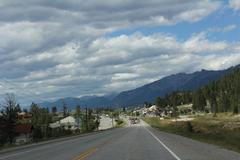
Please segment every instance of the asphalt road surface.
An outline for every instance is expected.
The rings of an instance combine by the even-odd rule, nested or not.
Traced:
[[[82,159],[91,160],[240,160],[240,154],[232,151],[226,150],[216,146],[203,143],[176,135],[158,131],[141,122],[141,124],[129,126],[124,128],[115,129],[80,137],[58,142],[53,142],[48,144],[36,145],[34,146],[16,150],[4,152],[0,152],[0,160],[84,160]]]

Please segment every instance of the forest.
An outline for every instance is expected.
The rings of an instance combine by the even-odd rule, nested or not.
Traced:
[[[193,91],[177,91],[165,96],[164,98],[158,97],[157,98],[155,102],[156,105],[160,108],[167,108],[165,107],[170,106],[175,110],[177,110],[177,106],[192,103],[193,105],[193,110],[196,111],[209,112],[216,113],[227,112],[231,112],[237,115],[240,111],[240,69],[236,69],[230,74],[216,81],[214,81],[207,85],[198,89],[199,90]]]

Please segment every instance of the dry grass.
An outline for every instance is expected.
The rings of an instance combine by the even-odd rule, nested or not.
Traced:
[[[187,122],[173,122],[170,120],[161,120],[158,118],[145,118],[144,120],[152,126],[161,130],[173,133],[182,135],[188,137],[206,142],[215,144],[240,152],[240,116],[232,116],[234,115],[227,113],[223,113],[225,114],[219,114],[215,117],[212,115],[197,116],[193,121]]]

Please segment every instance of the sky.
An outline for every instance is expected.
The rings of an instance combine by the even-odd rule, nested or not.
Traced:
[[[214,70],[225,69],[240,63],[240,0],[130,0],[50,0],[0,0],[0,100],[7,93],[14,93],[19,103],[26,106],[32,102],[52,101],[64,97],[79,97],[89,95],[105,95],[135,88],[172,74],[181,72],[190,73],[203,69]]]

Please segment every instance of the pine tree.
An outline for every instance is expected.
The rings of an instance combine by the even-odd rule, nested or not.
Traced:
[[[166,106],[166,104],[165,99],[161,98],[162,97],[157,97],[156,102],[155,101],[156,106],[160,109],[161,108],[165,108]]]
[[[200,89],[194,93],[193,98],[193,109],[195,110],[204,111],[205,109],[206,104],[206,100],[203,93],[201,89]]]
[[[16,135],[15,128],[16,124],[17,126],[18,113],[19,109],[16,102],[15,97],[13,94],[6,94],[5,99],[5,103],[3,105],[4,110],[2,112],[3,115],[1,119],[2,122],[0,123],[3,123],[1,127],[2,132],[5,132],[2,134],[6,136],[6,141],[8,141],[11,145],[14,141],[14,139]]]
[[[63,116],[66,117],[68,116],[68,109],[66,104],[64,100],[62,100],[63,112]]]

